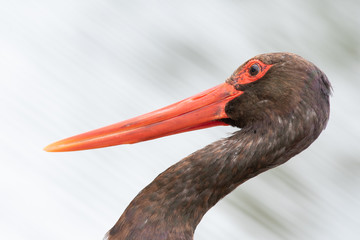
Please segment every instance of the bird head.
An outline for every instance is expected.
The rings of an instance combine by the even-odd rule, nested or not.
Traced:
[[[289,53],[271,53],[256,56],[243,64],[222,84],[173,104],[155,111],[105,127],[81,134],[51,144],[44,149],[51,152],[83,150],[125,144],[135,143],[188,131],[221,125],[230,125],[241,127],[250,125],[255,122],[268,121],[278,116],[289,116],[299,105],[313,108],[327,120],[329,111],[329,104],[330,84],[325,75],[316,66],[297,55]]]

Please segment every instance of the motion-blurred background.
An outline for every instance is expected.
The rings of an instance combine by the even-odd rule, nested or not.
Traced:
[[[261,175],[247,182],[220,202],[206,214],[195,233],[195,239],[358,239],[360,232],[360,80],[360,1],[265,0],[253,1],[118,1],[110,0],[38,1],[2,1],[0,9],[0,227],[0,239],[101,239],[112,226],[135,195],[167,167],[196,150],[234,131],[232,127],[220,127],[173,136],[143,143],[89,151],[66,153],[45,153],[42,148],[53,141],[135,116],[169,104],[221,83],[243,62],[260,53],[280,51],[294,52],[313,62],[326,73],[333,86],[334,92],[331,102],[331,116],[327,129],[311,147],[284,165]]]

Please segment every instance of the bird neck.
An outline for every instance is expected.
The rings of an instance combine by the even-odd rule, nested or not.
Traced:
[[[270,117],[271,121],[267,123],[253,123],[250,127],[245,127],[228,138],[213,143],[185,158],[172,166],[162,173],[136,196],[115,225],[108,233],[108,239],[192,239],[196,227],[206,212],[222,198],[233,190],[240,184],[260,173],[283,163],[310,145],[321,132],[322,127],[316,118],[316,114],[309,112],[303,116],[287,117],[282,118],[275,116]],[[297,117],[303,117],[310,124],[306,124],[302,121],[296,121]],[[317,127],[311,127],[314,123]]]

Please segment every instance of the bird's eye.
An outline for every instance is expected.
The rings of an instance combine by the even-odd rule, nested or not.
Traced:
[[[249,73],[251,76],[255,76],[260,72],[260,68],[258,64],[256,63],[252,65],[251,66],[249,69]]]

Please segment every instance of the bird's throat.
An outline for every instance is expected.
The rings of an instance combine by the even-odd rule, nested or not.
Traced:
[[[108,233],[108,239],[192,239],[196,227],[206,212],[221,199],[245,181],[267,170],[283,163],[306,148],[317,138],[323,127],[316,117],[316,114],[309,114],[310,118],[306,115],[308,123],[299,127],[300,121],[294,120],[302,117],[288,118],[281,119],[277,117],[267,125],[261,124],[254,124],[250,127],[245,127],[230,137],[213,143],[201,149],[175,164],[162,173],[151,183],[139,193],[127,208],[116,224]],[[312,124],[320,124],[316,129]]]

